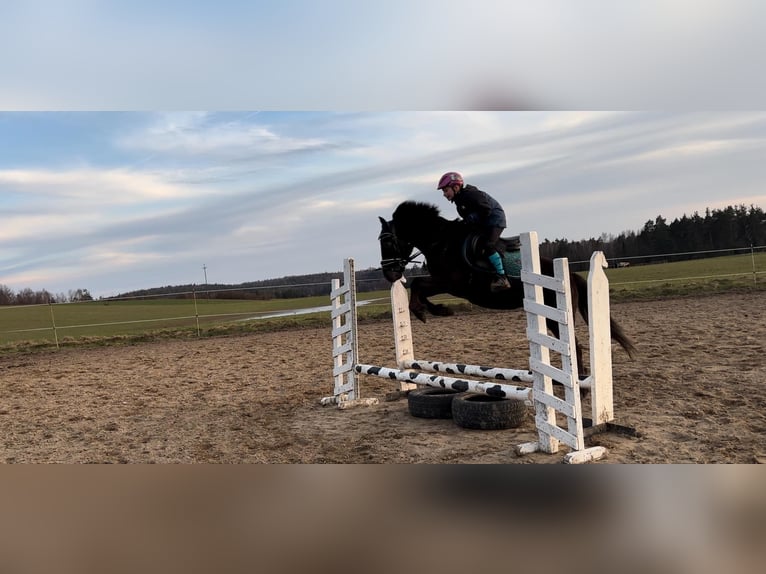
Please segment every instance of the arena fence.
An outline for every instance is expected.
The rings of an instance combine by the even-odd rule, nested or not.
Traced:
[[[251,302],[233,299],[237,292],[267,289],[271,291],[306,286],[326,288],[326,282],[262,287],[213,289],[201,284],[198,289],[149,296],[100,298],[92,301],[58,303],[54,302],[31,305],[0,305],[0,346],[22,342],[34,342],[58,347],[62,340],[109,336],[134,335],[159,330],[181,330],[202,336],[206,327],[218,324],[236,324],[240,322],[275,317],[314,313],[329,315],[330,310],[318,304],[314,307],[304,299],[272,299],[268,309],[264,309],[263,302]],[[608,258],[610,286],[614,291],[650,289],[657,284],[673,284],[730,280],[745,285],[751,279],[750,285],[759,289],[763,288],[766,271],[766,245],[747,248],[662,254],[638,257]],[[663,266],[649,263],[680,261],[703,261],[711,272],[670,275],[662,272]],[[387,304],[370,303],[370,307],[386,308]],[[586,262],[570,262],[570,269],[577,270],[577,264]],[[732,255],[737,257],[726,259],[727,265],[715,264]],[[317,296],[317,301],[327,299]]]

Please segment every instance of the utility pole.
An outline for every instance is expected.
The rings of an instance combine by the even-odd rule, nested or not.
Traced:
[[[207,290],[208,282],[206,270],[207,269],[206,264],[203,263],[203,267],[202,265],[204,275],[205,283],[206,291],[205,289],[206,295],[206,297],[209,301],[209,291]]]

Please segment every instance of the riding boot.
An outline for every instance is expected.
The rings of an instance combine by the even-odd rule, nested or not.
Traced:
[[[511,285],[507,278],[503,275],[497,275],[493,280],[490,285],[490,291],[494,293],[500,292],[505,290],[510,289]]]
[[[510,284],[505,275],[505,271],[502,264],[502,260],[500,256],[496,251],[489,256],[489,260],[495,268],[497,273],[497,276],[490,285],[490,291],[494,293],[505,290],[510,288]]]

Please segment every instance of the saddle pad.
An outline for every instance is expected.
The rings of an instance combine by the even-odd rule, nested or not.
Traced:
[[[520,251],[508,251],[503,254],[503,266],[507,275],[512,277],[519,278],[521,271],[521,256]]]

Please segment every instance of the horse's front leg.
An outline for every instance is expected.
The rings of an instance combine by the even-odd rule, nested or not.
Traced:
[[[419,277],[412,280],[410,287],[410,300],[409,307],[411,312],[419,319],[423,322],[426,322],[426,311],[436,316],[450,316],[455,313],[448,307],[442,304],[435,304],[429,301],[428,297],[447,292],[445,287],[430,277]]]

